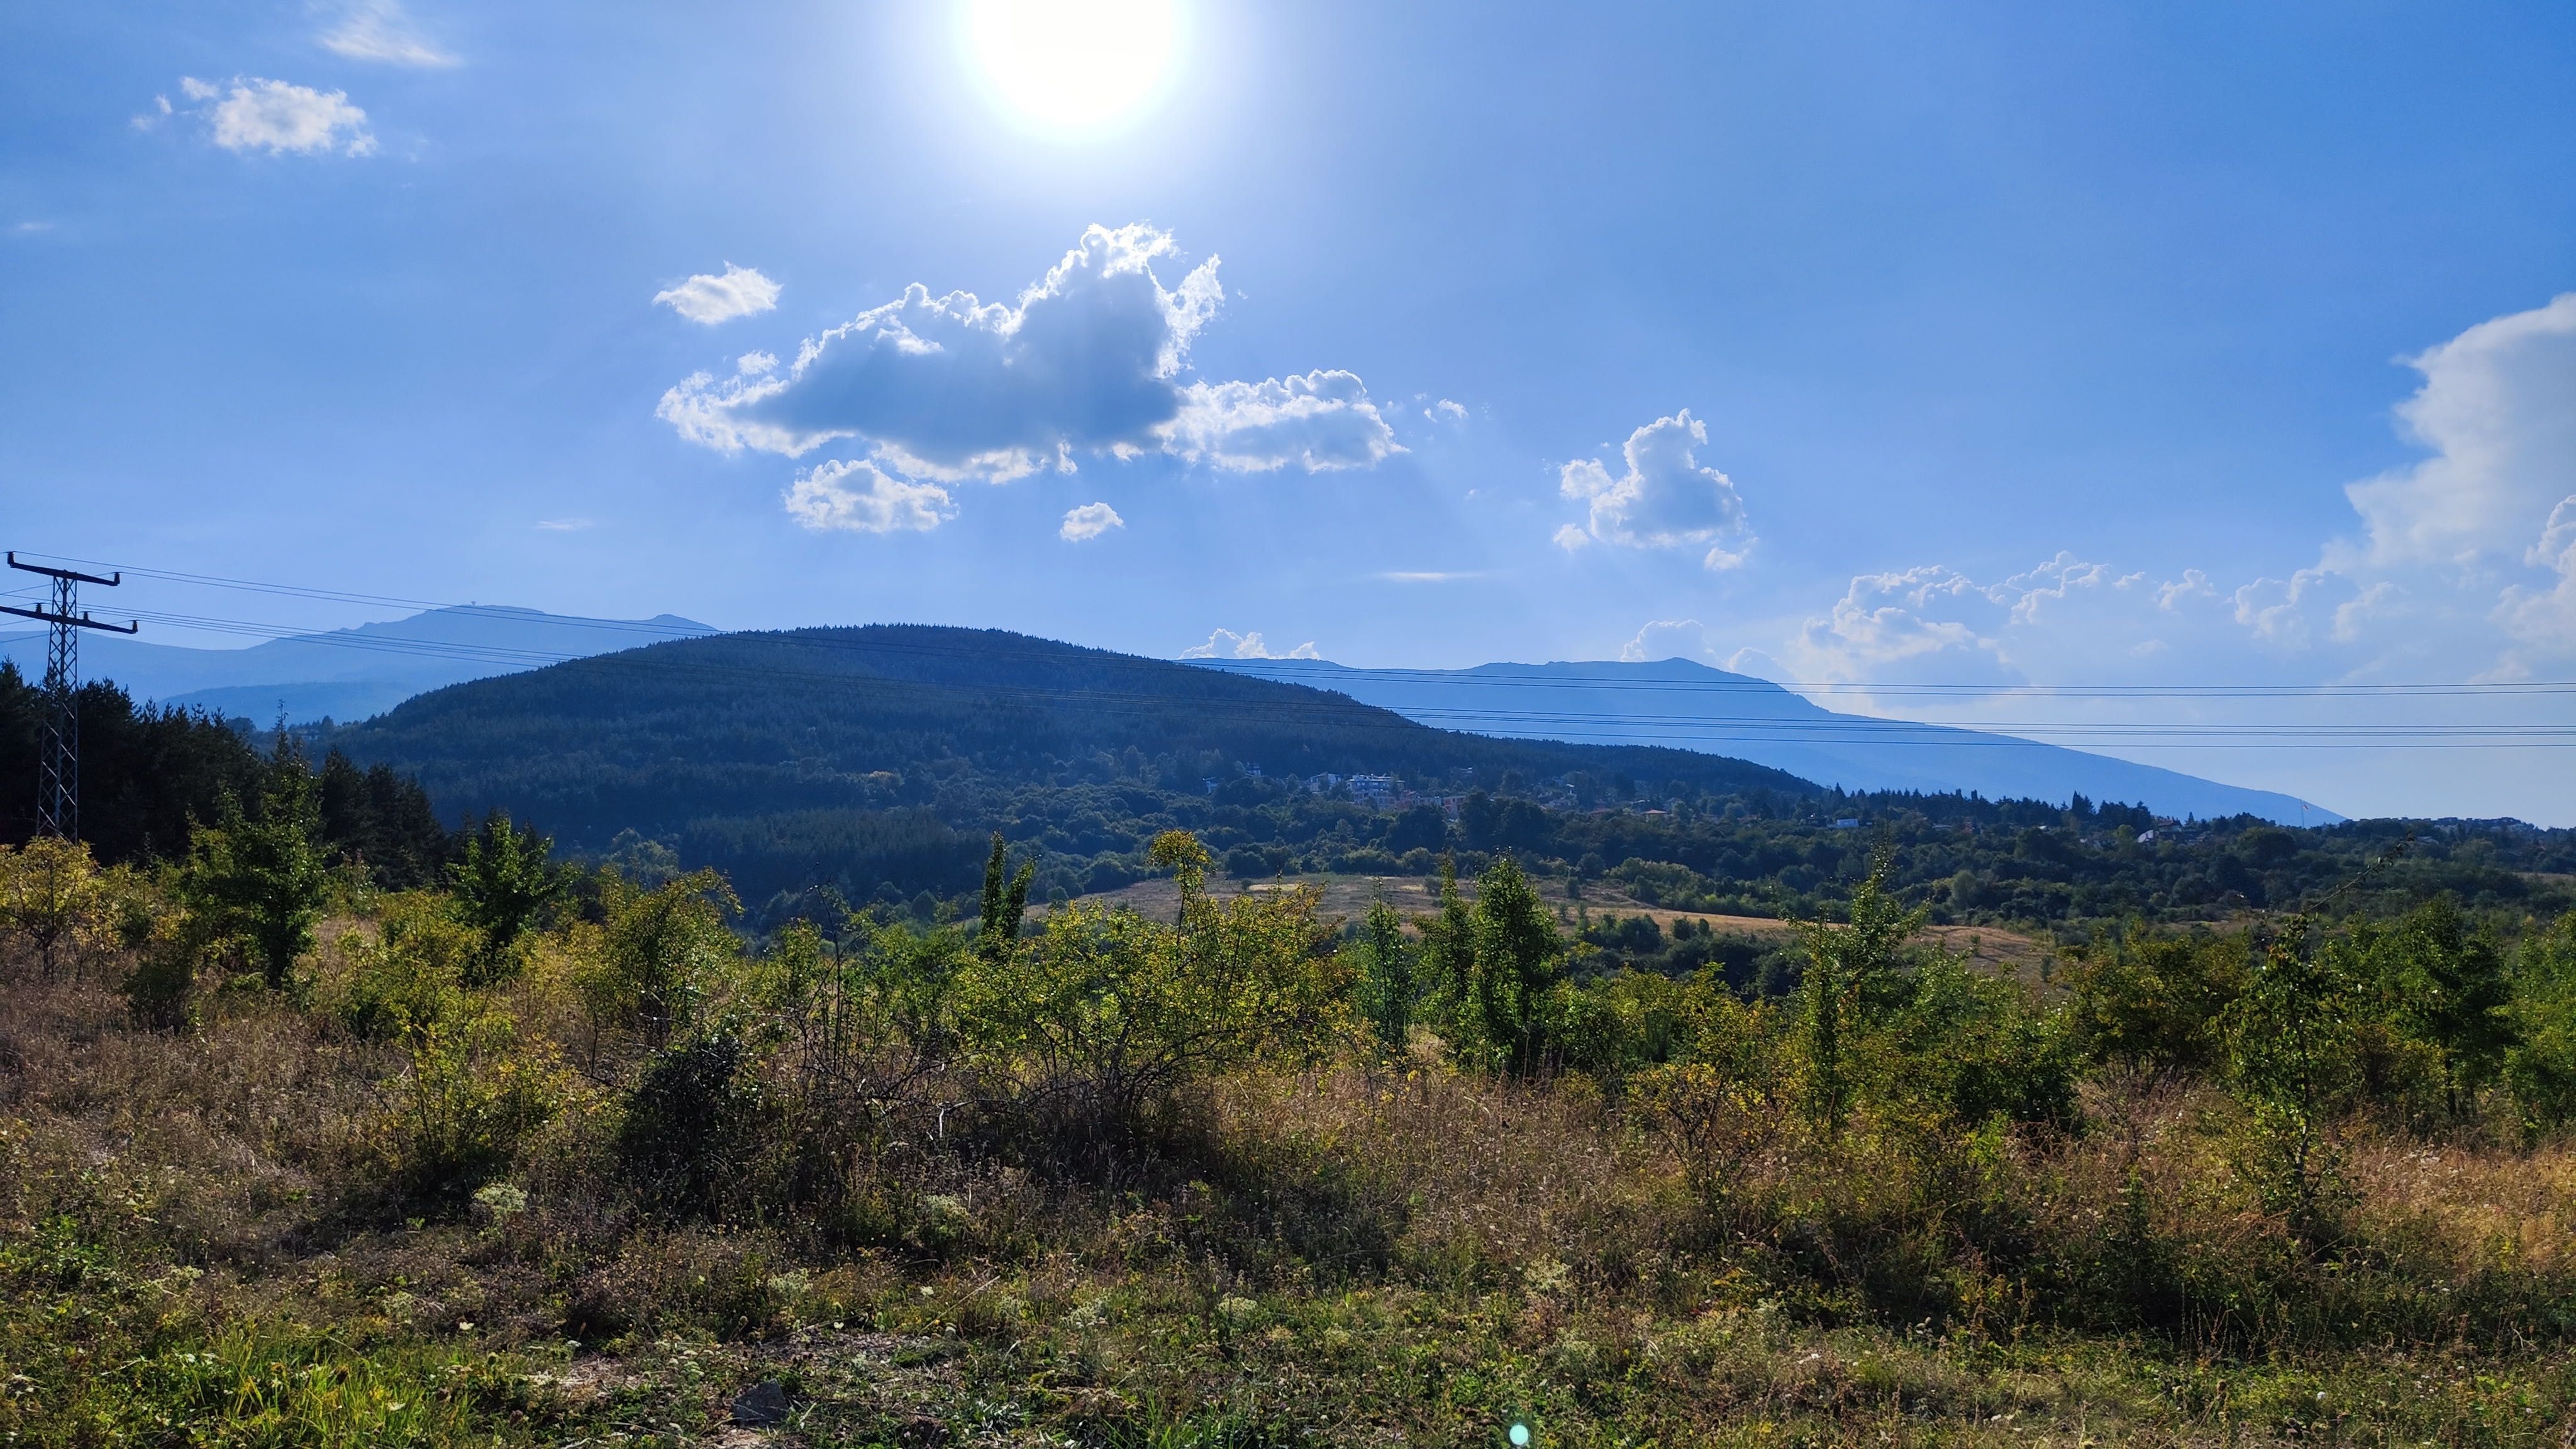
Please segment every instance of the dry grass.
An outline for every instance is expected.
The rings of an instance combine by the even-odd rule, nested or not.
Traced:
[[[1428,914],[1437,910],[1437,882],[1410,876],[1319,875],[1230,882],[1220,889],[1251,891],[1312,889],[1321,895],[1320,916],[1335,922],[1359,919],[1381,898],[1407,917]],[[1992,926],[1927,926],[1920,939],[2038,986],[2043,964],[2055,961],[2057,949],[2037,937]],[[1647,916],[1668,933],[1677,921],[1692,920],[1720,934],[1786,941],[1795,934],[1795,923],[1775,918],[1681,911],[1637,902],[1606,882],[1585,886],[1584,908],[1596,915]],[[1085,902],[1130,908],[1167,920],[1177,908],[1177,887],[1168,879],[1153,879],[1081,898]],[[1459,881],[1463,897],[1474,900],[1475,881]]]
[[[0,1378],[0,1439],[57,1445],[149,1440],[150,1415],[200,1415],[200,1441],[246,1443],[755,1442],[721,1423],[732,1394],[762,1377],[789,1384],[798,1416],[771,1444],[1490,1444],[1514,1417],[1538,1424],[1545,1444],[2558,1442],[2576,1389],[2565,1333],[2576,1149],[2431,1145],[2357,1132],[2347,1154],[2355,1249],[2330,1262],[2294,1246],[2233,1171],[2226,1103],[2191,1083],[2136,1076],[2089,1083],[2086,1132],[1933,1140],[1869,1119],[1829,1150],[1789,1133],[1744,1147],[1715,1202],[1649,1118],[1584,1080],[1515,1084],[1460,1076],[1432,1059],[1233,1078],[1202,1097],[1150,1156],[1112,1178],[1038,1170],[971,1136],[880,1141],[851,1166],[859,1191],[831,1213],[677,1219],[639,1213],[606,1164],[607,1107],[571,1111],[525,1147],[511,1180],[526,1196],[446,1221],[385,1216],[374,1146],[404,1056],[256,992],[214,994],[194,1034],[135,1031],[96,971],[90,980],[0,989]],[[205,1386],[210,1364],[277,1384],[276,1432],[242,1429]],[[508,997],[526,1025],[579,1053],[579,1021],[542,966]]]

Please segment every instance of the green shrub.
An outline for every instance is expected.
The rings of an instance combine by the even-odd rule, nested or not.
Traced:
[[[654,1053],[627,1099],[615,1144],[620,1164],[643,1197],[659,1209],[685,1215],[710,1213],[741,1171],[757,1113],[757,1090],[746,1074],[747,1054],[740,1038],[720,1031]]]
[[[133,962],[121,984],[131,1020],[148,1030],[177,1031],[193,1021],[197,971],[206,954],[206,944],[188,913],[174,909],[148,921],[135,950]]]
[[[635,1031],[654,1048],[684,1032],[700,1002],[740,958],[742,944],[725,923],[741,908],[729,885],[715,871],[701,870],[646,890],[610,873],[601,879],[603,920],[591,957],[580,974],[580,987],[595,1020],[604,1026]]]
[[[1322,1044],[1344,984],[1310,891],[1263,893],[1217,903],[1204,893],[1205,851],[1180,831],[1156,841],[1156,859],[1176,869],[1183,891],[1178,923],[1169,926],[1129,911],[1076,905],[1050,915],[1037,939],[971,959],[957,982],[957,1019],[968,1064],[987,1103],[1063,1136],[1091,1141],[1126,1137],[1188,1086],[1258,1061],[1293,1063]]]
[[[384,1126],[391,1179],[411,1200],[453,1209],[461,1207],[479,1187],[507,1173],[526,1138],[563,1109],[572,1086],[547,1043],[526,1039],[507,1015],[487,1013],[432,1022],[414,1035],[408,1064],[398,1083]]]
[[[2522,942],[2514,973],[2511,1011],[2515,1040],[2505,1053],[2503,1070],[2518,1106],[2534,1124],[2555,1127],[2576,1119],[2576,913],[2569,913],[2545,931],[2536,931]]]
[[[466,840],[463,860],[449,867],[459,914],[479,935],[478,948],[466,964],[465,984],[483,985],[516,973],[515,950],[522,936],[566,890],[564,871],[548,861],[553,842],[531,830],[516,829],[507,813],[495,811]]]
[[[445,898],[422,892],[385,897],[379,906],[376,938],[352,936],[342,941],[343,971],[323,984],[322,1006],[348,1030],[364,1040],[414,1040],[430,1028],[464,1010],[463,986],[483,947],[478,932],[454,916]]]
[[[1404,938],[1401,919],[1384,900],[1372,904],[1358,939],[1351,948],[1357,957],[1356,988],[1357,1005],[1382,1046],[1401,1051],[1408,1039],[1414,1010],[1420,993],[1414,948]]]

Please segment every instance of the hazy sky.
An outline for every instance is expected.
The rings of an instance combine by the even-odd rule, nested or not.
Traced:
[[[2121,688],[2576,680],[2576,10],[2560,4],[1884,4],[1603,6],[1180,4],[1170,31],[1109,17],[1083,57],[960,4],[191,3],[0,8],[0,494],[12,548],[366,593],[762,627],[897,619],[997,626],[1151,654],[1298,648],[1364,666],[1679,654],[1788,681]],[[2314,734],[2183,736],[2175,725],[2576,725],[2569,694],[2280,699],[1890,693],[1876,707],[1955,721],[2145,726],[2071,742],[2366,813],[2497,814],[2576,824],[2576,751],[2544,748],[2329,749]],[[386,612],[153,584],[124,591],[135,607],[281,624],[339,624]]]

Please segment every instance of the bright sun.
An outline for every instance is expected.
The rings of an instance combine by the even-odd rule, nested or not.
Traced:
[[[1141,111],[1167,84],[1179,46],[1178,0],[967,0],[967,38],[976,61],[1001,100],[1025,122],[1047,134],[1072,139],[1104,132]]]

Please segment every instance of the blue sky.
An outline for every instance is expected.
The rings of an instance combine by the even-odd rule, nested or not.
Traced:
[[[2094,746],[2363,813],[2498,814],[2576,824],[2576,776],[2563,749],[2320,749],[2315,738],[2154,734],[2168,725],[2568,725],[2567,695],[2301,699],[1906,693],[1899,686],[2234,687],[2576,680],[2576,501],[2576,354],[2576,11],[2552,5],[1236,5],[1186,2],[1166,81],[1119,123],[1067,136],[1015,111],[957,5],[571,6],[284,3],[9,7],[0,25],[0,475],[12,547],[240,578],[749,627],[900,619],[1007,627],[1148,654],[1302,646],[1362,666],[1681,654],[1786,680],[1884,686],[1877,708],[1956,721],[2141,726]],[[145,607],[303,625],[354,623],[351,610],[156,588]]]

